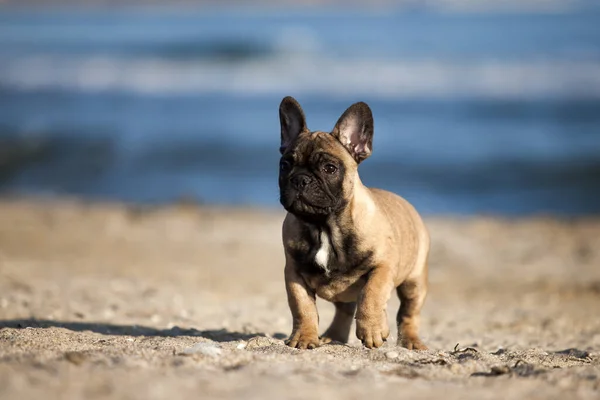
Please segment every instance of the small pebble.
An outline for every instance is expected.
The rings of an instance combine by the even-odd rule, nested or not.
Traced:
[[[385,353],[386,358],[390,359],[394,359],[398,357],[399,355],[399,353],[395,351],[389,351]]]
[[[87,357],[84,353],[77,351],[71,351],[65,353],[64,356],[66,360],[76,365],[80,365],[85,361]]]
[[[246,347],[247,349],[251,349],[264,347],[268,347],[270,346],[279,343],[275,340],[267,337],[261,336],[257,336],[248,340]]]
[[[456,363],[450,365],[450,371],[455,374],[462,372],[462,367],[460,364]]]
[[[512,371],[511,370],[508,366],[504,365],[500,366],[493,366],[490,373],[493,375],[501,375],[508,374]]]
[[[184,349],[182,352],[183,355],[187,355],[200,354],[211,357],[217,357],[221,355],[222,351],[219,347],[213,344],[204,342],[200,342],[191,347]]]
[[[244,342],[239,343],[236,347],[236,348],[241,350],[246,348],[247,344]]]

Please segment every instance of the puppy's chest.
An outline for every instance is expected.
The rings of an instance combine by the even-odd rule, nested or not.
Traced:
[[[291,255],[302,272],[307,273],[330,275],[333,271],[337,271],[341,267],[338,254],[332,242],[331,234],[324,229],[310,228],[304,229],[301,235],[294,240],[288,243],[288,249]]]
[[[357,268],[364,267],[372,261],[372,252],[359,248],[358,241],[354,235],[333,235],[330,230],[316,227],[306,227],[296,239],[288,243],[288,250],[302,273],[320,276],[327,278],[332,278],[349,272]]]
[[[313,261],[317,267],[321,268],[325,273],[327,275],[331,273],[332,269],[336,269],[337,259],[336,255],[332,252],[332,245],[330,235],[324,230],[319,232],[318,242],[315,247],[314,245],[311,253],[314,253]]]

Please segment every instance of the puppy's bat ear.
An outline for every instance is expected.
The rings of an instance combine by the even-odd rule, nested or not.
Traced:
[[[338,139],[344,147],[348,150],[358,164],[359,163],[370,156],[372,151],[372,144],[374,131],[373,118],[371,110],[367,104],[363,102],[358,102],[349,107],[342,115],[337,122],[331,134]]]
[[[281,129],[281,140],[280,153],[283,154],[287,148],[301,132],[307,129],[304,112],[298,102],[292,96],[287,96],[282,101],[279,108],[279,113]]]

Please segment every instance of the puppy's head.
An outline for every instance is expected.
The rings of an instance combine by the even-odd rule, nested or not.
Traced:
[[[287,211],[304,220],[311,221],[319,221],[345,208],[351,198],[357,173],[357,165],[371,155],[373,134],[373,118],[370,108],[363,102],[355,103],[344,112],[331,132],[310,131],[307,127],[303,110],[294,98],[288,96],[282,100],[279,110],[281,129],[281,153],[279,178],[280,202]]]

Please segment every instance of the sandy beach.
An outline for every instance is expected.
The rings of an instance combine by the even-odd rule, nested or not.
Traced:
[[[458,398],[598,399],[600,392],[600,218],[560,219],[545,217],[522,219],[428,217],[426,221],[432,236],[430,291],[422,317],[422,337],[431,350],[416,353],[395,346],[395,336],[379,350],[366,350],[354,336],[348,345],[332,344],[310,351],[291,350],[282,343],[292,327],[283,284],[283,256],[279,232],[284,213],[278,210],[214,208],[183,204],[154,208],[68,200],[3,199],[0,203],[0,398],[91,399],[217,398],[221,399],[310,398],[314,399],[359,398]],[[329,323],[334,308],[320,300],[321,329]],[[394,298],[388,307],[391,324],[399,302]]]

